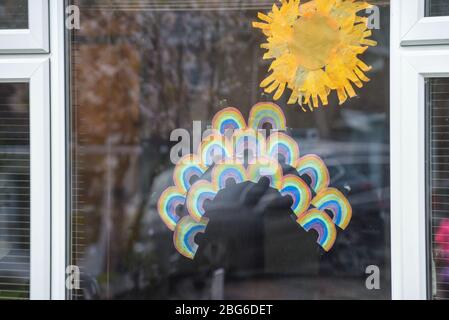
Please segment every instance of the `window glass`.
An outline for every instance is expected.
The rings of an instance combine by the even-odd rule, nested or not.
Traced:
[[[449,16],[449,2],[446,0],[426,0],[426,16],[432,17],[433,16]]]
[[[356,90],[358,95],[340,106],[336,93],[331,93],[328,106],[304,113],[298,105],[288,105],[286,93],[277,103],[285,115],[288,135],[299,146],[301,155],[316,154],[325,162],[330,175],[330,184],[352,205],[352,218],[345,231],[331,223],[326,228],[336,227],[337,239],[328,253],[317,242],[317,232],[307,232],[297,221],[277,188],[268,188],[265,180],[226,185],[213,199],[205,202],[210,220],[205,232],[189,239],[200,244],[194,260],[182,256],[173,241],[174,234],[158,215],[158,207],[165,190],[174,185],[173,177],[175,168],[171,155],[179,141],[170,137],[188,132],[187,140],[197,147],[196,132],[207,130],[217,112],[233,105],[247,120],[253,104],[273,102],[273,95],[265,93],[259,84],[266,78],[269,62],[262,59],[265,52],[260,46],[265,40],[264,34],[251,26],[259,11],[267,13],[272,7],[274,1],[140,1],[135,3],[111,1],[75,0],[81,11],[81,30],[72,30],[70,64],[71,101],[69,107],[71,116],[70,179],[71,201],[69,237],[71,252],[68,263],[81,269],[81,289],[69,292],[69,297],[75,299],[121,299],[134,298],[157,299],[333,299],[387,299],[391,297],[390,270],[389,41],[389,1],[370,1],[379,6],[378,29],[373,30],[373,38],[379,44],[367,50],[362,59],[373,68],[366,74],[372,79]],[[176,213],[185,217],[186,206],[179,205]],[[307,186],[314,183],[312,178],[303,177]],[[211,180],[210,169],[203,178]],[[175,179],[180,180],[181,173],[175,173]]]
[[[436,299],[449,299],[449,293],[449,194],[447,186],[449,179],[449,156],[448,152],[449,148],[449,78],[434,78],[427,81],[427,147],[428,163],[427,161],[428,197],[428,228],[430,261],[429,265],[431,296]]]
[[[0,83],[0,299],[29,299],[30,265],[30,184],[29,180],[30,170],[30,158],[29,149],[30,145],[29,132],[29,107],[28,84],[12,84]]]
[[[28,0],[0,0],[0,29],[28,29]]]

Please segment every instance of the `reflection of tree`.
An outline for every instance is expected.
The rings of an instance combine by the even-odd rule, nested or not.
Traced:
[[[226,97],[229,103],[248,108],[256,101],[258,94],[259,59],[252,59],[260,54],[258,34],[252,31],[250,24],[255,12],[241,11],[123,11],[91,10],[82,4],[94,5],[96,1],[79,1],[82,17],[82,29],[76,32],[73,45],[74,129],[73,159],[77,175],[73,182],[79,195],[75,195],[73,204],[76,221],[85,224],[87,233],[74,227],[72,239],[74,246],[87,244],[95,253],[96,258],[86,257],[89,262],[102,265],[100,272],[110,272],[105,281],[114,284],[113,271],[127,270],[128,274],[125,278],[134,283],[131,287],[138,287],[142,264],[135,261],[145,260],[144,255],[132,254],[147,236],[148,226],[144,209],[150,191],[161,192],[151,188],[156,178],[169,164],[167,143],[170,132],[176,128],[190,128],[193,120],[209,120],[220,106],[220,101]],[[82,263],[82,256],[75,251],[73,259]]]

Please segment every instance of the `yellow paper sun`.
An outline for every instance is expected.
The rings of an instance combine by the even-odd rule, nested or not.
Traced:
[[[352,83],[360,88],[369,80],[365,75],[371,68],[358,58],[368,47],[378,45],[375,41],[368,39],[372,33],[367,27],[367,18],[356,15],[359,11],[372,7],[366,2],[351,0],[313,0],[304,4],[300,4],[300,0],[281,0],[280,8],[274,5],[268,15],[259,12],[257,17],[264,22],[253,22],[253,27],[261,29],[266,36],[268,42],[260,46],[268,51],[264,54],[263,59],[274,59],[269,69],[272,73],[262,81],[261,86],[267,93],[274,93],[274,100],[278,100],[287,88],[292,91],[288,104],[298,103],[305,112],[303,105],[308,105],[310,110],[319,106],[319,98],[324,106],[328,104],[328,96],[332,90],[336,90],[341,106],[350,97],[356,96]]]

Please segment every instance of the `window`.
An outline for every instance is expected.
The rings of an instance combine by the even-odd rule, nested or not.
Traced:
[[[447,205],[447,201],[448,197],[446,184],[448,180],[447,174],[449,165],[449,161],[447,151],[447,137],[449,133],[447,122],[449,118],[449,78],[432,78],[427,81],[427,153],[428,157],[427,170],[427,179],[428,187],[427,192],[429,257],[430,262],[428,268],[429,272],[430,292],[434,299],[449,299],[449,289],[447,284],[449,283],[449,262],[449,250],[448,246],[449,242],[449,213]]]
[[[3,0],[0,4],[0,53],[43,53],[49,51],[49,32],[48,27],[49,23],[48,8],[48,0]]]
[[[441,16],[449,16],[449,3],[445,0],[426,0],[426,16],[432,17]]]
[[[141,1],[131,6],[113,1],[77,1],[72,2],[79,6],[83,28],[73,31],[70,41],[70,167],[69,264],[81,269],[81,290],[70,290],[68,297],[74,299],[125,299],[130,298],[163,299],[206,299],[210,298],[241,299],[361,298],[386,299],[391,297],[390,274],[390,239],[389,64],[389,1],[372,1],[380,7],[381,29],[372,31],[379,45],[366,53],[366,60],[372,67],[371,80],[360,92],[360,96],[339,107],[337,97],[333,96],[329,107],[306,113],[280,99],[278,103],[286,114],[290,134],[300,146],[302,154],[318,153],[328,164],[333,186],[345,192],[353,206],[353,218],[346,232],[340,233],[334,249],[328,256],[317,245],[314,236],[305,232],[289,216],[288,212],[265,208],[258,220],[254,207],[231,207],[238,201],[241,190],[237,188],[222,194],[223,221],[216,223],[205,236],[209,244],[200,248],[198,259],[191,261],[177,253],[172,241],[173,235],[157,215],[157,202],[164,189],[170,186],[174,165],[170,160],[170,150],[176,143],[170,140],[171,131],[181,128],[193,133],[193,121],[201,121],[203,130],[210,124],[215,113],[228,106],[235,106],[246,118],[255,102],[274,101],[258,87],[266,72],[267,65],[262,59],[262,34],[250,26],[259,11],[268,11],[273,1],[190,2]],[[378,267],[381,275],[380,290],[367,290],[365,271],[370,266]],[[262,204],[266,197],[260,193],[256,199]]]

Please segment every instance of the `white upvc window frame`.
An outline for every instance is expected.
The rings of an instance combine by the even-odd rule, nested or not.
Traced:
[[[391,0],[392,6],[394,2],[398,1],[400,6],[398,9],[401,14],[401,23],[400,25],[401,41],[402,46],[421,45],[426,45],[449,44],[449,16],[435,17],[425,17],[425,0]]]
[[[425,165],[426,151],[425,79],[436,77],[449,77],[449,44],[449,29],[449,17],[424,18],[425,0],[392,0],[391,5],[392,14],[391,23],[391,104],[390,110],[391,118],[391,246],[392,258],[392,299],[407,299],[422,300],[430,298],[428,290],[428,269],[426,211],[426,169]]]
[[[48,20],[49,0],[28,0],[28,15],[29,29],[5,29],[0,30],[0,54],[7,53],[49,53],[49,37]]]
[[[0,83],[29,83],[30,137],[30,192],[31,196],[30,203],[30,218],[31,222],[30,241],[30,299],[48,299],[50,295],[50,143],[50,114],[49,101],[50,97],[49,84],[49,61],[47,57],[7,56],[0,56]]]

